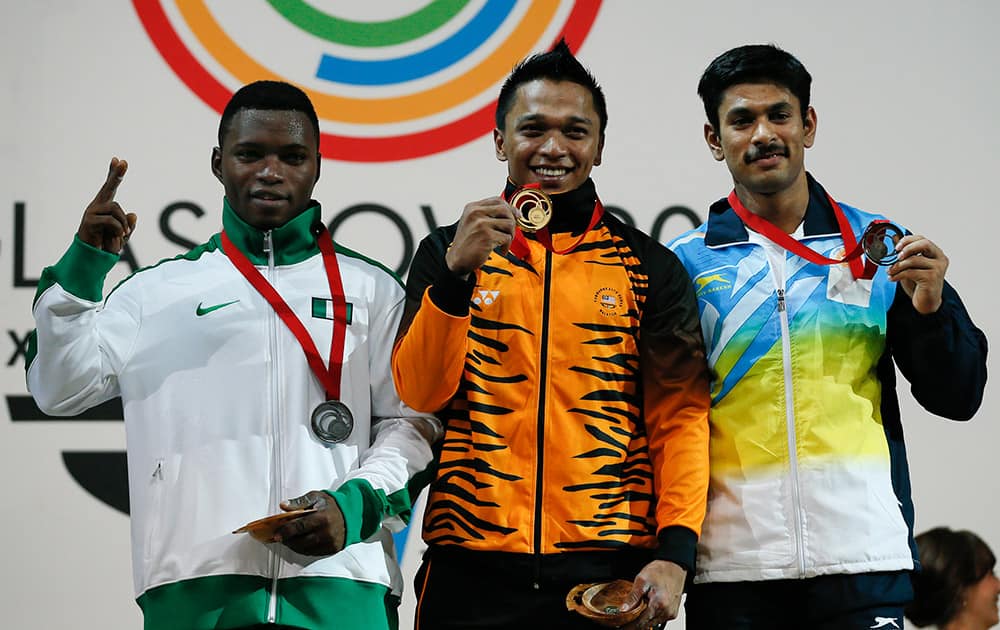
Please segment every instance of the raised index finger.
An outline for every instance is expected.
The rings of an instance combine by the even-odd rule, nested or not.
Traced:
[[[116,157],[112,157],[107,178],[95,197],[93,202],[100,203],[110,202],[114,199],[117,189],[123,179],[128,167],[127,162]]]

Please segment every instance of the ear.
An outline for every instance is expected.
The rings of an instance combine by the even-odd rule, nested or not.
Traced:
[[[720,137],[710,123],[705,123],[703,131],[706,142],[713,156],[716,161],[723,161],[725,157]]]
[[[211,162],[211,169],[216,178],[224,185],[221,168],[221,162],[222,156],[220,147],[214,147],[212,151]]]
[[[809,106],[807,109],[806,116],[803,122],[804,129],[805,131],[803,143],[806,148],[810,148],[814,144],[817,127],[817,116],[813,107]]]
[[[317,162],[316,175],[314,181],[314,185],[319,180],[321,172],[322,156],[318,151],[316,157]]]
[[[599,141],[596,155],[593,164],[594,166],[598,166],[602,163],[602,158],[605,141],[605,135],[602,133]]]
[[[500,161],[507,161],[507,157],[504,151],[504,137],[503,132],[498,128],[494,128],[493,132],[493,136],[495,147],[496,158]]]

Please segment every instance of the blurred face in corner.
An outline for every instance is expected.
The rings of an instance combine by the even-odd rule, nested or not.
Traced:
[[[998,598],[1000,598],[1000,578],[997,578],[995,567],[978,582],[966,588],[963,597],[964,604],[958,615],[967,622],[966,628],[991,628],[1000,624],[1000,613],[998,613]]]

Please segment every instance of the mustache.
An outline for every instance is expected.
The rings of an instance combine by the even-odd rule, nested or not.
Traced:
[[[749,164],[766,155],[780,155],[785,157],[789,157],[788,149],[780,144],[776,143],[772,143],[765,145],[752,145],[744,156],[744,163]]]

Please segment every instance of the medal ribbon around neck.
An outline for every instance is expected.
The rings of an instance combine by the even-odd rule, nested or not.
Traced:
[[[893,225],[885,220],[875,220],[868,228],[860,243],[856,239],[850,225],[839,204],[828,193],[827,198],[833,209],[844,245],[846,254],[841,259],[829,258],[808,247],[765,219],[749,211],[739,199],[734,188],[728,197],[728,202],[744,224],[781,247],[811,262],[822,265],[829,265],[847,262],[855,279],[871,279],[877,269],[876,263],[868,259],[862,262],[861,257],[868,231],[881,224]]]
[[[546,250],[558,255],[564,255],[572,252],[583,242],[590,230],[596,226],[604,214],[604,207],[598,197],[595,202],[589,224],[586,229],[577,239],[566,248],[559,250],[554,248],[551,235],[547,226],[542,228],[535,232],[537,240]],[[511,243],[510,250],[518,259],[525,260],[529,252],[528,242],[523,232],[519,227],[515,226],[515,232]],[[531,183],[520,188],[539,189],[542,187],[537,183]],[[501,196],[505,201],[509,201],[506,194],[502,192]]]
[[[321,226],[316,238],[323,259],[333,304],[334,318],[328,366],[324,366],[323,361],[314,342],[303,324],[287,303],[250,261],[231,241],[224,230],[221,235],[223,251],[236,268],[265,299],[297,339],[311,369],[325,389],[327,399],[339,400],[344,347],[346,334],[346,303],[334,245],[325,226]]]

